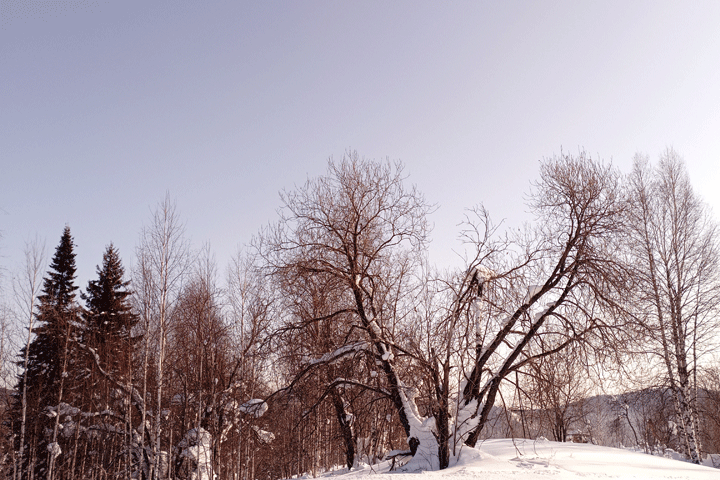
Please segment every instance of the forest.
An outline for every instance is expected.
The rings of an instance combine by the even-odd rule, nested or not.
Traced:
[[[414,470],[444,470],[463,448],[473,448],[485,439],[505,437],[589,442],[610,446],[632,446],[653,454],[671,449],[695,464],[720,451],[720,358],[716,355],[720,333],[720,239],[715,218],[692,187],[681,155],[669,148],[655,161],[637,153],[629,173],[582,151],[545,158],[525,200],[533,219],[518,229],[495,220],[483,205],[469,206],[459,230],[464,266],[453,271],[429,263],[432,209],[399,162],[369,160],[350,150],[339,160],[329,159],[326,173],[280,193],[281,208],[227,266],[218,267],[210,247],[194,247],[185,236],[182,216],[169,194],[157,205],[139,236],[132,265],[123,264],[120,253],[110,242],[91,282],[77,286],[75,257],[82,249],[66,226],[53,253],[47,256],[38,242],[27,244],[22,271],[8,272],[11,286],[0,309],[0,477],[14,480],[107,479],[279,479],[388,460]]]

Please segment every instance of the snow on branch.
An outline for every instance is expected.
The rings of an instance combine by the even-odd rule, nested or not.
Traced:
[[[478,265],[470,271],[469,274],[475,276],[475,277],[479,283],[487,282],[497,276],[497,273],[482,265]]]
[[[272,442],[275,438],[275,435],[271,432],[266,431],[261,429],[253,424],[252,429],[261,443],[268,444]]]
[[[318,359],[311,360],[307,366],[313,366],[319,364],[328,364],[346,355],[367,349],[368,346],[366,342],[356,342],[350,344],[344,345],[332,352],[327,353]]]
[[[64,402],[62,402],[56,406],[46,406],[47,414],[51,419],[57,416],[72,416],[77,415],[81,410]]]
[[[261,417],[268,409],[268,404],[264,400],[260,399],[251,399],[238,407],[238,411],[244,414],[251,415],[256,418]]]
[[[545,285],[529,285],[527,289],[527,293],[523,301],[524,305],[525,304],[531,301],[531,299],[541,292],[544,286]]]

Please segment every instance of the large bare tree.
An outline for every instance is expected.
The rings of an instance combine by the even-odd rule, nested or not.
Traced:
[[[377,392],[392,403],[407,437],[411,453],[416,454],[425,430],[409,389],[403,382],[399,371],[398,350],[393,338],[401,314],[393,300],[396,292],[409,282],[412,266],[424,251],[428,229],[426,217],[429,208],[421,194],[414,187],[406,188],[401,164],[370,161],[359,157],[357,152],[349,152],[338,162],[330,160],[327,175],[309,180],[300,188],[280,194],[283,204],[279,221],[264,231],[258,238],[257,246],[271,273],[284,284],[290,286],[311,279],[334,287],[333,306],[322,310],[322,318],[304,318],[305,326],[324,319],[342,319],[346,328],[339,343],[328,343],[334,348],[307,365],[312,367],[329,364],[360,352],[372,358],[382,376],[382,385],[364,384],[361,379],[343,378],[334,379],[330,386],[356,385]]]
[[[615,306],[627,273],[613,255],[624,209],[618,172],[582,153],[577,156],[564,155],[544,161],[530,204],[537,217],[537,226],[499,236],[483,207],[476,210],[463,235],[475,252],[466,270],[432,287],[422,263],[428,207],[417,192],[404,190],[399,167],[364,161],[351,153],[338,164],[331,161],[328,176],[309,181],[304,187],[283,196],[285,206],[279,222],[260,237],[259,247],[272,273],[287,285],[300,284],[313,277],[326,285],[338,285],[330,311],[303,319],[304,328],[332,318],[346,328],[339,340],[326,344],[327,353],[310,360],[301,374],[346,358],[370,358],[383,373],[383,383],[374,383],[366,378],[336,378],[329,386],[350,385],[385,395],[391,402],[408,439],[409,453],[419,468],[447,468],[451,454],[462,443],[474,446],[487,421],[506,377],[540,358],[559,352],[574,342],[600,343],[620,331],[619,325],[611,325],[604,313]]]
[[[458,295],[456,311],[476,316],[477,322],[471,367],[467,372],[460,396],[457,418],[459,435],[470,447],[475,445],[489,417],[503,382],[510,374],[539,359],[559,352],[575,342],[605,342],[620,334],[622,325],[615,323],[616,316],[607,314],[608,309],[617,308],[623,285],[628,278],[622,264],[616,260],[616,239],[620,235],[624,208],[619,173],[612,167],[593,159],[582,152],[577,155],[563,155],[542,161],[539,181],[535,184],[529,204],[536,217],[536,226],[497,240],[480,233],[488,230],[485,216],[480,216],[479,226],[468,230],[476,239],[477,253]]]

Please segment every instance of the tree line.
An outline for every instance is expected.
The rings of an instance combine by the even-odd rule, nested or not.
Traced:
[[[398,469],[445,469],[459,452],[492,435],[549,436],[560,441],[589,435],[609,444],[632,442],[647,449],[674,448],[694,462],[720,450],[719,386],[712,354],[717,339],[720,298],[717,227],[709,211],[694,192],[679,154],[668,148],[655,165],[639,154],[627,175],[583,152],[544,159],[527,199],[535,220],[519,229],[503,229],[481,205],[468,210],[459,232],[465,251],[465,267],[456,271],[439,270],[427,262],[432,207],[407,179],[401,163],[369,161],[350,151],[339,161],[329,160],[327,173],[282,194],[277,220],[259,231],[250,244],[234,258],[222,283],[210,249],[191,250],[173,202],[165,197],[142,232],[131,271],[126,275],[118,252],[111,243],[93,279],[81,293],[75,283],[75,244],[67,226],[44,278],[41,247],[28,246],[24,271],[14,281],[15,308],[3,310],[27,327],[13,371],[17,375],[3,410],[3,475],[12,479],[130,478],[231,479],[279,478],[389,458]],[[590,405],[590,393],[602,391],[606,377],[630,393]]]

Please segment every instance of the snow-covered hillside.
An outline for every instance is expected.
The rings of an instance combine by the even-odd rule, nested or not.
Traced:
[[[475,449],[465,448],[451,467],[443,471],[421,472],[423,480],[444,480],[449,478],[463,480],[504,480],[508,479],[525,480],[560,480],[581,479],[586,480],[631,479],[720,480],[720,470],[705,466],[700,466],[676,460],[618,449],[587,444],[561,443],[544,440],[528,440],[494,439],[485,441]],[[378,465],[366,466],[349,473],[345,470],[332,473],[333,480],[406,480],[417,479],[417,473],[402,467],[391,472],[389,462],[384,462]]]

